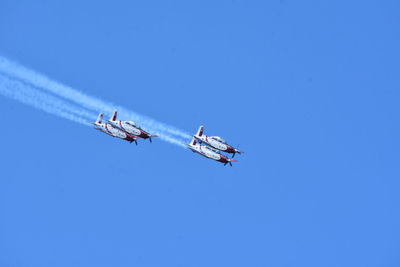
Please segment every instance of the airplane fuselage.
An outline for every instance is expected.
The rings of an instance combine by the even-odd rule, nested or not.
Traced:
[[[150,137],[151,135],[148,133],[128,123],[124,121],[118,120],[114,121],[110,121],[110,124],[128,134],[131,135],[137,136],[145,139]]]
[[[114,137],[120,138],[126,140],[130,142],[134,141],[135,139],[134,137],[126,133],[118,128],[114,127],[110,124],[99,122],[101,123],[94,123],[95,129],[99,130]]]
[[[226,157],[210,149],[206,146],[196,145],[190,145],[192,144],[188,145],[189,149],[190,149],[194,152],[199,154],[203,156],[223,163],[228,163],[229,161],[230,160]]]
[[[209,145],[209,146],[224,152],[229,153],[235,153],[236,151],[234,148],[229,145],[214,139],[209,137],[205,135],[199,136],[195,135],[194,138],[200,142]]]

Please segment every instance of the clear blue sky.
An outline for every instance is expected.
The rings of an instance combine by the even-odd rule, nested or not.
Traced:
[[[399,119],[400,5],[398,1],[242,1],[115,1],[105,4],[94,1],[33,1],[1,0],[0,5],[0,54],[19,62],[66,84],[193,133],[203,123],[207,134],[221,136],[246,152],[232,168],[204,158],[176,146],[157,140],[152,143],[142,142],[137,146],[112,138],[84,126],[47,114],[0,96],[0,111],[2,119],[0,166],[0,267],[139,266],[316,266],[400,266]]]

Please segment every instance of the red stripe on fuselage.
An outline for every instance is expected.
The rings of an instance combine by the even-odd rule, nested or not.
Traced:
[[[120,120],[119,122],[121,129],[125,130],[123,126],[122,127],[122,122]]]
[[[108,129],[107,123],[106,125],[105,123],[105,128],[108,133],[111,134],[112,134]]]

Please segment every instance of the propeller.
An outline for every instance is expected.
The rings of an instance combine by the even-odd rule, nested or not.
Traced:
[[[234,153],[233,151],[232,159],[234,157],[236,153],[241,154],[245,152],[239,150],[239,145],[235,146],[238,148],[234,148]]]
[[[229,163],[232,168],[232,164],[231,161],[227,161],[224,165],[225,166]]]
[[[152,137],[158,137],[158,135],[154,135],[148,134],[149,140],[151,144],[152,142]]]

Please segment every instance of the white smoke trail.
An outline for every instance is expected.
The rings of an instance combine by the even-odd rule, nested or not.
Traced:
[[[188,140],[192,136],[183,131],[169,125],[160,122],[132,111],[128,109],[102,100],[98,98],[87,95],[82,92],[62,84],[34,71],[9,60],[3,57],[0,57],[0,71],[8,75],[22,80],[35,86],[83,106],[85,108],[100,112],[111,114],[116,108],[122,116],[135,121],[146,129],[161,136],[174,135]],[[180,143],[180,140],[176,140],[172,143]],[[171,141],[171,137],[166,141]]]
[[[64,99],[51,95],[46,92],[32,86],[14,78],[10,78],[0,73],[0,94],[41,110],[54,115],[88,126],[87,120],[90,120],[97,116],[95,113],[88,111],[81,107],[68,103]],[[161,139],[173,144],[183,147],[186,147],[177,139],[161,132],[155,131],[154,133],[158,135]]]
[[[40,91],[20,81],[12,79],[0,74],[0,94],[11,98],[54,115],[85,125],[88,125],[86,121],[87,118],[95,116],[91,113],[79,107],[71,105],[57,98],[46,93]]]
[[[184,137],[190,137],[189,135],[164,124],[160,123],[141,115],[139,115],[125,108],[116,106],[93,97],[88,96],[83,93],[53,81],[44,76],[27,69],[8,60],[0,57],[0,71],[1,85],[0,93],[7,96],[50,113],[81,123],[85,123],[85,119],[94,119],[97,115],[85,109],[89,108],[98,112],[104,112],[111,113],[116,108],[126,115],[135,120],[146,128],[150,129],[152,133],[158,135],[161,139],[170,143],[185,147],[177,136]],[[74,105],[59,97],[63,97],[66,99],[81,105],[81,106]],[[46,93],[46,91],[53,94]]]

